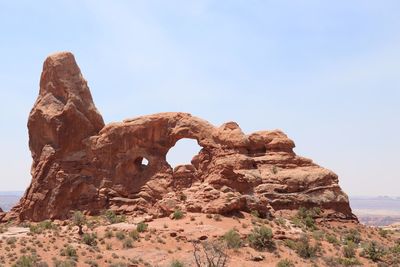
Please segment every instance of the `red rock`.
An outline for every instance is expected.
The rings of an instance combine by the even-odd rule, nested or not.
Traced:
[[[227,214],[234,212],[256,210],[266,217],[279,210],[295,210],[301,206],[312,207],[317,206],[326,210],[323,216],[356,219],[350,208],[348,198],[338,185],[338,177],[332,172],[317,165],[310,160],[298,156],[293,152],[294,144],[282,131],[260,131],[246,136],[236,122],[228,122],[219,127],[215,127],[206,121],[186,113],[175,112],[154,114],[105,125],[93,102],[86,82],[83,78],[72,54],[64,52],[50,56],[45,61],[41,79],[39,96],[30,114],[28,124],[31,150],[33,159],[31,184],[20,202],[6,217],[38,221],[45,219],[66,219],[72,210],[82,210],[89,214],[97,214],[103,210],[111,208],[120,212],[166,216],[178,208],[184,211]],[[173,170],[166,160],[166,153],[182,138],[194,138],[203,149],[194,157],[191,165],[178,166]],[[143,159],[148,159],[148,165],[143,164]]]

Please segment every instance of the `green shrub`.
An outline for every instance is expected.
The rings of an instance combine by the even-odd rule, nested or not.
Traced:
[[[329,234],[327,235],[326,236],[326,240],[330,243],[336,245],[340,244],[339,243],[339,240],[337,239],[335,235],[331,235]]]
[[[381,237],[386,238],[389,236],[390,232],[387,230],[381,228],[380,227],[378,232]]]
[[[217,221],[222,221],[221,215],[219,214],[215,214],[213,217],[214,220]]]
[[[319,216],[321,213],[321,209],[318,207],[314,207],[310,209],[308,209],[304,207],[300,207],[298,211],[297,216],[301,218],[306,218],[307,216],[316,217],[314,216]]]
[[[66,261],[56,260],[54,262],[54,267],[75,267],[76,265],[77,264],[73,261],[69,260]]]
[[[350,229],[346,235],[344,236],[344,240],[346,243],[350,241],[356,244],[359,244],[361,240],[361,236],[359,232],[355,229]]]
[[[374,241],[373,241],[369,243],[368,243],[361,253],[361,256],[368,258],[375,262],[379,261],[383,256],[384,256],[385,252],[384,248],[380,246]]]
[[[271,170],[273,174],[277,174],[278,173],[278,169],[275,165],[271,168],[273,169]]]
[[[86,218],[84,214],[80,211],[75,211],[72,216],[72,220],[77,227],[78,225],[79,230],[78,231],[79,235],[82,235],[83,233],[83,229],[82,231],[83,226],[86,222]]]
[[[289,248],[293,250],[296,250],[296,245],[298,244],[294,241],[290,239],[286,239],[283,241],[285,245]]]
[[[128,238],[124,240],[123,244],[123,248],[127,249],[129,248],[133,248],[133,239],[129,238]]]
[[[307,229],[316,229],[316,227],[314,218],[310,217],[312,216],[308,216],[306,217],[305,217],[303,222]]]
[[[16,237],[9,237],[11,238],[7,238],[6,241],[7,245],[14,245],[16,243],[17,239]]]
[[[117,262],[119,263],[113,263],[108,266],[110,267],[128,267],[128,264],[121,262]],[[147,265],[145,264],[145,266],[149,266]]]
[[[395,254],[400,254],[400,243],[397,244],[393,247],[391,248],[391,252]]]
[[[273,235],[271,229],[265,226],[260,226],[262,227],[255,227],[251,232],[248,237],[248,239],[250,246],[258,250],[271,249],[275,248],[275,245],[272,239]]]
[[[77,253],[75,249],[75,248],[70,245],[68,245],[63,249],[62,249],[60,254],[62,255],[60,256],[65,256],[76,261],[78,257]]]
[[[87,245],[92,246],[96,246],[97,244],[97,235],[94,233],[88,234],[90,233],[85,233],[82,238],[84,244],[85,243]]]
[[[25,255],[22,255],[13,266],[14,267],[36,267],[37,259],[34,255],[29,256]]]
[[[350,241],[349,240],[345,246],[343,246],[343,256],[346,258],[354,258],[356,253],[355,248],[356,250],[356,244],[354,242]]]
[[[183,218],[184,217],[184,213],[180,210],[176,210],[173,212],[172,219],[178,220]]]
[[[258,210],[252,210],[250,213],[253,217],[260,218],[260,214],[259,214]]]
[[[113,232],[109,230],[106,230],[104,236],[104,237],[109,239],[113,237]]]
[[[121,240],[125,239],[125,233],[122,231],[118,231],[115,236],[116,236],[117,239]]]
[[[320,230],[316,230],[312,232],[312,235],[315,240],[321,241],[324,237],[325,233],[322,231]]]
[[[43,221],[39,223],[40,227],[41,227],[46,230],[53,229],[55,228],[55,225],[51,222],[53,221],[48,220],[44,220],[46,221]]]
[[[281,226],[286,227],[286,223],[284,218],[280,217],[279,217],[274,220],[276,224],[280,225]]]
[[[146,231],[148,227],[148,224],[147,224],[143,222],[140,222],[138,223],[136,228],[137,232],[141,233]]]
[[[31,233],[38,234],[42,233],[45,230],[51,230],[56,228],[56,227],[50,220],[46,220],[36,224],[32,224],[29,226],[30,230]]]
[[[226,243],[228,247],[228,248],[232,248],[236,249],[241,247],[242,246],[242,242],[241,238],[239,234],[235,229],[232,229],[230,230],[224,234],[223,238]]]
[[[337,260],[337,264],[338,263],[342,266],[358,266],[362,265],[360,261],[358,259],[354,258],[338,258]]]
[[[284,260],[279,261],[276,266],[277,267],[295,267],[294,263],[290,260],[286,259],[282,259]]]
[[[184,267],[184,265],[181,261],[177,260],[173,260],[170,265],[170,267]]]
[[[316,230],[317,228],[316,226],[314,217],[319,216],[321,212],[320,208],[316,207],[312,208],[313,209],[308,209],[304,207],[300,207],[294,219],[293,218],[293,223],[297,226],[303,227],[309,230]]]
[[[107,220],[112,224],[123,222],[127,219],[126,218],[124,215],[116,215],[116,213],[115,212],[111,210],[107,210],[104,215]]]
[[[138,240],[140,238],[139,231],[134,229],[135,230],[130,231],[128,235],[134,240]]]
[[[296,246],[295,246],[297,254],[301,257],[305,259],[311,258],[316,256],[317,250],[318,252],[318,248],[317,246],[313,246],[311,245],[308,237],[306,236],[302,236],[299,241],[296,242]]]
[[[86,259],[85,264],[86,264],[90,266],[91,267],[98,267],[99,266],[98,263],[93,260],[89,260],[91,259],[87,260]]]

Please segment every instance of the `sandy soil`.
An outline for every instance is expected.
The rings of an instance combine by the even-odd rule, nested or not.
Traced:
[[[366,258],[359,256],[363,249],[364,243],[374,240],[382,246],[389,248],[394,246],[399,233],[393,230],[384,238],[378,229],[350,223],[334,222],[320,222],[317,226],[318,230],[310,230],[297,226],[289,219],[280,218],[273,220],[268,220],[257,218],[249,214],[243,214],[242,218],[234,217],[212,216],[201,214],[186,214],[183,219],[175,220],[168,218],[160,218],[149,221],[146,231],[139,233],[138,240],[133,240],[130,248],[129,233],[137,229],[137,225],[141,218],[126,217],[125,222],[112,224],[102,217],[93,217],[88,219],[88,225],[83,228],[85,233],[96,233],[95,244],[85,244],[83,237],[78,234],[78,228],[69,221],[56,221],[52,223],[50,229],[45,229],[40,233],[34,233],[35,229],[12,225],[3,225],[0,237],[0,266],[13,266],[22,255],[37,255],[37,262],[46,262],[48,266],[56,266],[55,261],[60,261],[66,262],[70,259],[75,266],[183,266],[172,264],[175,259],[185,266],[196,266],[194,258],[194,242],[201,248],[202,243],[218,244],[218,240],[229,230],[236,229],[242,241],[242,247],[234,249],[225,248],[228,258],[226,266],[238,267],[277,266],[278,262],[288,258],[296,266],[328,266],[329,260],[343,258],[344,237],[353,229],[360,234],[361,242],[355,248],[355,258],[364,266],[377,266],[373,262]],[[248,238],[254,227],[262,225],[271,228],[274,234],[273,240],[275,249],[257,250],[251,247]],[[300,240],[303,235],[309,236],[310,244],[318,249],[314,256],[307,258],[301,257],[296,249],[287,244]],[[68,245],[76,252],[76,256],[64,252]],[[329,242],[327,236],[334,236],[337,242]],[[63,265],[59,262],[59,266],[74,266],[72,265]],[[220,244],[227,245],[224,240]],[[330,266],[342,266],[338,264]]]

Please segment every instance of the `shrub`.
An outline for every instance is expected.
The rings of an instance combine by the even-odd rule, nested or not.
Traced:
[[[62,255],[60,256],[65,256],[72,259],[76,261],[78,257],[77,253],[75,249],[75,248],[70,245],[68,245],[63,249],[62,249],[60,254]]]
[[[109,230],[106,230],[104,236],[104,237],[109,239],[113,237],[113,232]]]
[[[337,239],[335,235],[328,235],[330,234],[326,235],[326,240],[330,243],[336,245],[340,244],[339,243],[339,240]]]
[[[97,244],[97,235],[94,233],[90,233],[92,234],[85,233],[82,238],[83,242],[87,245],[92,246],[96,246]]]
[[[290,260],[286,259],[282,259],[284,260],[279,261],[276,266],[277,267],[295,267],[294,263]]]
[[[129,236],[134,240],[138,240],[140,238],[139,231],[137,230],[133,230],[129,232]]]
[[[276,224],[281,226],[286,227],[286,223],[284,218],[280,217],[279,217],[274,220]]]
[[[310,217],[312,216],[308,216],[306,217],[305,217],[303,222],[307,229],[315,229],[316,227],[314,218]]]
[[[141,233],[146,231],[148,227],[148,224],[147,224],[143,222],[140,222],[138,223],[136,228],[137,232]]]
[[[259,214],[258,210],[252,210],[250,213],[253,217],[260,218],[260,214]]]
[[[44,230],[48,230],[55,229],[56,227],[50,220],[46,220],[36,224],[32,224],[29,226],[30,230],[31,233],[38,234],[42,233]]]
[[[271,229],[265,226],[260,226],[262,227],[255,227],[251,232],[248,237],[248,240],[250,244],[250,246],[258,250],[270,249],[274,249],[275,245],[272,239],[273,235]]]
[[[126,218],[124,215],[116,215],[116,213],[115,212],[111,210],[107,210],[104,215],[107,220],[112,224],[123,222],[127,219]]]
[[[215,214],[213,217],[214,220],[217,221],[222,221],[221,215],[219,214]]]
[[[86,260],[85,263],[86,264],[90,266],[91,267],[98,267],[99,266],[98,263],[93,260]]]
[[[321,211],[319,208],[315,207],[311,209],[307,209],[304,207],[300,207],[294,219],[293,218],[293,223],[298,226],[304,226],[306,229],[313,230],[317,229],[315,222],[314,217],[320,215]]]
[[[224,234],[223,238],[225,241],[229,249],[230,248],[235,248],[233,249],[239,248],[242,246],[242,242],[241,238],[239,234],[236,230],[232,229],[230,230]]]
[[[54,267],[75,267],[76,265],[76,263],[75,262],[70,260],[64,261],[57,260],[55,261],[54,262]]]
[[[170,265],[170,267],[184,267],[184,265],[181,261],[177,260],[173,260]]]
[[[172,215],[172,219],[179,220],[177,219],[182,219],[184,216],[184,214],[181,210],[177,209],[179,210],[175,210]]]
[[[17,239],[16,237],[11,237],[6,239],[6,243],[9,245],[14,245],[16,243]]]
[[[129,238],[127,239],[125,239],[123,243],[123,248],[133,248],[133,239]]]
[[[226,252],[226,247],[224,243],[214,241],[212,242],[207,242],[207,241],[200,244],[196,242],[193,242],[194,250],[193,254],[195,261],[196,267],[202,267],[206,266],[211,267],[222,267],[226,266],[228,260],[228,256]]]
[[[359,232],[355,229],[350,229],[346,235],[344,237],[344,241],[347,242],[351,241],[352,242],[356,244],[359,244],[361,240],[361,236]]]
[[[354,242],[350,241],[348,241],[346,245],[343,248],[343,256],[346,258],[354,258],[356,253],[355,248],[356,248],[356,244]]]
[[[366,245],[361,254],[361,256],[368,258],[375,262],[379,261],[383,256],[384,254],[384,249],[380,246],[374,241],[373,241]]]
[[[386,238],[389,236],[389,231],[381,228],[379,228],[379,232],[378,232],[381,237]]]
[[[312,235],[314,239],[319,241],[323,239],[324,235],[324,232],[319,230],[316,230],[312,232]]]
[[[14,267],[35,267],[37,262],[37,260],[35,256],[30,256],[22,255],[13,266]]]
[[[306,259],[310,258],[315,257],[316,254],[318,250],[317,246],[313,246],[311,245],[308,237],[306,236],[302,236],[299,241],[296,242],[295,247],[297,254],[301,257]]]
[[[118,231],[115,236],[117,237],[117,239],[121,240],[125,239],[125,233],[122,231]]]
[[[278,172],[278,168],[274,165],[272,168],[272,172],[273,174],[277,174]]]
[[[51,222],[53,221],[48,220],[44,220],[46,221],[43,221],[39,223],[40,227],[41,227],[46,230],[53,229],[55,228],[55,225]]]
[[[393,247],[391,249],[392,253],[396,254],[400,254],[400,244],[399,243],[397,244]]]
[[[79,211],[75,211],[72,216],[72,220],[77,227],[78,225],[79,230],[78,231],[79,235],[83,235],[83,229],[82,231],[83,226],[86,222],[86,218],[84,214],[83,213]]]
[[[358,259],[354,258],[338,258],[337,261],[341,266],[357,266],[362,265]],[[335,266],[337,266],[336,264]]]
[[[108,266],[110,267],[127,267],[129,266],[125,263],[121,262],[117,263],[113,263]],[[147,266],[146,263],[145,266]]]

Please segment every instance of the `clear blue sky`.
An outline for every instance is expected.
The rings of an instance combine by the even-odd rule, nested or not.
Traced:
[[[95,101],[106,122],[119,121],[125,118],[165,111],[185,111],[208,120],[216,126],[231,120],[237,121],[245,133],[265,129],[283,129],[297,144],[296,152],[338,173],[341,185],[349,195],[399,195],[400,181],[399,167],[400,132],[400,1],[348,1],[295,1],[254,1],[69,1],[1,1],[0,6],[0,119],[1,129],[0,148],[0,190],[24,190],[30,182],[30,158],[26,125],[29,112],[37,96],[39,79],[43,61],[47,55],[56,51],[68,50],[74,53],[84,75],[88,81]],[[193,148],[187,147],[175,157],[183,162],[186,152]]]

